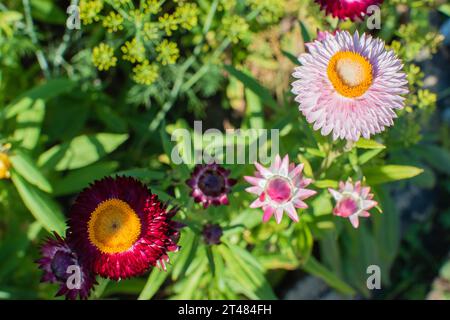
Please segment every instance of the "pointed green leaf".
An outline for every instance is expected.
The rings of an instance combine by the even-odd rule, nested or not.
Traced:
[[[361,138],[356,142],[356,146],[357,148],[368,149],[382,149],[386,148],[384,145],[377,142],[373,140],[363,139],[365,138]]]
[[[438,170],[450,176],[450,151],[447,150],[441,147],[436,146],[432,145],[422,145],[415,148],[416,153],[420,155],[423,159],[433,167]]]
[[[49,232],[56,231],[60,236],[64,234],[66,227],[64,215],[61,212],[55,203],[46,195],[31,185],[24,179],[13,169],[11,172],[11,178],[26,207],[28,208],[38,222],[39,221]]]
[[[16,149],[14,153],[10,158],[12,165],[16,172],[22,176],[26,180],[30,183],[36,186],[42,190],[48,193],[52,193],[52,187],[48,181],[43,175],[40,170],[35,164],[33,160],[25,153],[18,149]]]
[[[54,169],[58,171],[68,170],[80,168],[96,162],[104,156],[112,152],[128,139],[128,134],[97,133],[99,134],[77,136],[69,141],[53,147],[42,154],[39,158],[38,163],[42,168],[49,169]]]
[[[313,257],[311,256],[308,260],[302,267],[305,271],[320,278],[326,282],[330,286],[344,294],[349,295],[355,295],[355,290],[339,278],[333,273],[329,270]]]
[[[262,102],[275,109],[278,109],[278,105],[272,96],[269,90],[261,85],[254,77],[250,76],[243,72],[230,65],[224,65],[224,67],[228,73],[229,73],[244,84],[244,86],[255,93],[260,98]]]
[[[309,32],[306,27],[301,20],[299,23],[301,31],[303,42],[306,43],[311,42],[311,36],[310,36]]]
[[[41,130],[42,122],[44,118],[45,112],[45,102],[41,99],[37,99],[30,109],[25,110],[17,115],[16,124],[16,129],[14,133],[14,138],[19,141],[21,141],[22,146],[32,151],[36,146],[39,140]]]
[[[290,60],[293,64],[298,65],[299,65],[299,61],[298,61],[297,57],[296,57],[292,54],[286,51],[282,50],[282,54]]]
[[[34,18],[45,23],[57,24],[61,25],[65,23],[67,15],[62,11],[58,5],[51,0],[31,0],[31,5],[32,9],[31,11],[33,18]]]
[[[27,91],[7,106],[0,112],[7,118],[11,118],[15,116],[21,112],[31,107],[36,99],[41,99],[46,101],[59,95],[63,93],[68,92],[74,88],[78,83],[65,78],[57,78],[46,81],[46,82]]]
[[[164,271],[154,267],[149,276],[146,284],[145,285],[138,298],[138,300],[147,300],[151,299],[163,284],[166,279],[169,275],[171,271]],[[168,269],[172,268],[169,264]]]
[[[399,180],[408,179],[416,176],[422,173],[423,169],[412,166],[392,165],[386,165],[382,166],[365,168],[363,171],[369,185],[373,185],[385,183]]]
[[[73,170],[62,178],[57,178],[53,180],[54,195],[59,196],[71,194],[78,192],[87,187],[91,183],[96,180],[100,179],[113,173],[118,167],[120,163],[113,161],[109,162],[101,162],[93,164],[89,166],[78,169]]]

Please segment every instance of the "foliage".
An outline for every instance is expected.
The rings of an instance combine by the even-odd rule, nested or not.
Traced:
[[[424,75],[417,63],[419,57],[431,58],[443,39],[430,24],[429,16],[441,3],[431,0],[399,0],[386,2],[382,9],[383,28],[376,32],[403,60],[408,77],[410,93],[394,127],[370,140],[361,139],[356,143],[334,142],[314,131],[299,112],[290,92],[291,73],[298,54],[305,50],[304,43],[316,37],[315,29],[331,31],[335,29],[367,31],[364,23],[352,23],[326,17],[311,0],[232,0],[165,1],[161,0],[80,0],[81,30],[67,30],[65,8],[51,0],[25,0],[0,3],[0,154],[7,156],[10,179],[0,179],[0,262],[0,298],[53,298],[54,286],[39,283],[40,273],[35,264],[40,241],[52,231],[64,234],[68,209],[75,195],[96,179],[111,175],[134,176],[145,182],[162,199],[182,208],[177,219],[188,225],[182,231],[180,252],[170,254],[171,264],[166,273],[153,268],[148,276],[116,282],[101,282],[92,298],[109,297],[192,299],[276,299],[275,289],[287,271],[299,269],[318,277],[343,295],[372,295],[366,286],[366,267],[372,264],[381,265],[383,285],[392,286],[391,269],[401,245],[400,215],[391,192],[393,182],[409,179],[408,184],[430,189],[440,183],[438,175],[444,175],[448,186],[449,143],[429,132],[429,124],[436,107],[437,95],[424,87]],[[193,118],[202,118],[209,128],[272,128],[280,130],[280,152],[305,165],[304,174],[314,180],[313,187],[318,192],[297,224],[287,220],[262,224],[260,211],[248,208],[253,198],[242,191],[248,186],[240,177],[253,174],[254,165],[228,165],[233,177],[239,179],[228,206],[202,208],[191,199],[186,182],[194,166],[190,164],[175,164],[169,159],[176,142],[170,140],[170,134],[181,128],[195,134],[191,124]],[[373,186],[382,214],[374,213],[370,221],[355,229],[346,221],[332,215],[333,202],[327,190],[349,177]],[[206,245],[200,232],[206,223],[218,224],[225,230],[220,245]]]

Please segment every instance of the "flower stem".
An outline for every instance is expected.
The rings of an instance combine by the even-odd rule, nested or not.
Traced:
[[[42,70],[44,75],[46,78],[50,78],[50,73],[47,61],[43,52],[39,47],[39,45],[36,34],[34,30],[34,26],[32,17],[31,13],[31,9],[29,0],[23,0],[23,4],[26,22],[27,30],[27,32],[32,42],[37,48],[35,53],[39,64]]]

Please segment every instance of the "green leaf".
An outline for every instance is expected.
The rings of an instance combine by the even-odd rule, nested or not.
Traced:
[[[178,300],[190,300],[194,299],[196,293],[199,286],[199,282],[202,280],[202,276],[205,274],[207,265],[206,258],[204,254],[199,256],[197,265],[191,270],[185,279],[185,284],[183,290],[177,295],[174,298]]]
[[[39,158],[38,163],[42,168],[49,169],[54,169],[58,171],[69,170],[80,168],[86,166],[95,162],[116,149],[129,138],[127,134],[98,133],[98,134],[78,136],[71,140],[53,147],[42,154]]]
[[[289,59],[293,64],[298,65],[299,65],[299,61],[298,61],[297,57],[290,53],[286,51],[282,50],[281,50],[283,55]]]
[[[376,242],[381,264],[380,265],[382,272],[382,279],[384,283],[388,283],[390,279],[389,280],[391,266],[394,262],[399,250],[401,238],[401,222],[400,213],[397,208],[394,199],[390,196],[389,188],[383,187],[376,187],[374,190],[376,199],[379,200],[380,205],[383,209],[383,213],[379,214],[372,214],[371,221],[372,219],[373,227],[374,241]]]
[[[306,27],[301,20],[299,23],[301,31],[303,42],[306,43],[311,42],[311,37]]]
[[[339,278],[333,273],[324,266],[312,256],[308,260],[302,267],[305,271],[324,280],[326,283],[343,294],[348,295],[355,295],[355,290]]]
[[[437,9],[441,12],[446,15],[450,17],[450,4],[443,4]]]
[[[53,180],[54,195],[59,196],[71,194],[78,192],[89,185],[92,182],[98,179],[100,179],[111,174],[118,168],[119,164],[118,162],[111,161],[109,162],[101,162],[82,168],[74,170],[62,178],[57,179]]]
[[[317,157],[325,158],[326,156],[325,152],[315,148],[306,148],[306,153],[310,154]]]
[[[36,186],[42,190],[48,193],[52,193],[52,187],[46,178],[42,174],[35,164],[33,160],[25,153],[18,149],[16,149],[14,153],[10,158],[12,165],[16,172],[22,176],[26,180],[30,183]]]
[[[11,172],[11,178],[26,207],[28,208],[35,218],[38,221],[50,232],[54,231],[61,235],[64,234],[66,227],[64,215],[61,212],[57,206],[48,196],[29,184],[13,169]]]
[[[331,229],[324,233],[320,240],[320,255],[322,259],[323,264],[334,272],[337,277],[342,278],[343,274],[342,265],[342,261],[344,258],[338,239],[337,231],[335,229]]]
[[[313,185],[318,188],[322,189],[327,188],[337,188],[338,186],[338,181],[327,179],[325,180],[320,180],[313,182]]]
[[[7,106],[1,111],[2,115],[8,119],[13,117],[27,109],[31,107],[35,101],[35,100],[40,99],[44,100],[45,102],[63,93],[73,90],[77,83],[68,79],[64,78],[57,78],[55,79],[49,80],[42,84],[31,89],[32,90],[27,91]]]
[[[234,245],[228,244],[229,248],[225,245],[221,245],[218,247],[225,261],[227,270],[230,277],[235,279],[245,290],[249,298],[268,299],[272,300],[276,298],[269,283],[267,281],[263,273],[263,268],[253,256],[245,250]]]
[[[260,98],[252,91],[248,89],[245,89],[246,105],[247,105],[246,112],[246,117],[248,118],[248,122],[250,126],[250,128],[255,129],[264,129],[264,117],[262,104]]]
[[[373,158],[383,151],[383,149],[371,149],[373,150],[369,150],[360,155],[358,161],[359,165],[362,165],[368,162]]]
[[[104,105],[98,105],[95,109],[97,115],[97,119],[105,124],[108,129],[114,132],[123,132],[127,131],[127,125],[126,118],[122,117],[112,108],[108,106]]]
[[[164,151],[166,155],[171,155],[174,147],[174,143],[171,141],[168,135],[165,123],[164,121],[162,125],[160,131],[159,129],[160,135],[160,136],[163,146]],[[190,175],[190,171],[185,163],[180,163],[182,164],[177,165],[178,170],[182,172],[183,177],[187,177]]]
[[[450,152],[443,148],[437,146],[431,145],[422,145],[415,148],[417,154],[419,154],[426,162],[439,171],[444,173],[450,176]]]
[[[365,138],[361,138],[356,142],[356,146],[357,148],[368,149],[385,149],[386,147],[384,145],[377,142],[373,140],[363,139]]]
[[[169,270],[170,268],[170,264],[168,267],[168,271],[164,271],[160,270],[157,268],[153,268],[149,276],[146,284],[145,285],[138,298],[138,300],[147,300],[151,299],[163,284],[166,279],[169,275],[170,274]]]
[[[66,20],[67,16],[57,5],[57,4],[50,0],[31,0],[31,6],[32,10],[31,11],[33,18],[34,18],[45,23],[56,24],[64,24]]]
[[[262,102],[275,109],[278,109],[278,105],[272,96],[269,90],[261,85],[256,79],[252,77],[230,65],[224,65],[224,67],[228,73],[229,73],[244,84],[245,87],[252,91],[260,98]]]
[[[423,169],[412,166],[392,165],[385,165],[383,166],[371,167],[363,169],[363,171],[369,185],[376,185],[399,180],[408,179],[416,176],[422,173]]]
[[[25,110],[17,115],[16,124],[16,129],[14,133],[14,138],[19,141],[21,141],[22,146],[32,151],[36,146],[39,140],[41,130],[42,122],[44,118],[45,112],[45,102],[41,99],[37,99],[34,103],[29,109]]]
[[[298,158],[301,164],[302,162],[304,166],[303,172],[305,176],[310,177],[314,177],[314,173],[311,165],[309,161],[306,157],[301,154],[298,154]]]
[[[307,224],[303,222],[300,222],[300,229],[296,240],[297,248],[296,248],[299,254],[299,258],[303,264],[305,262],[310,258],[313,246],[313,242],[314,242],[313,236]]]
[[[160,180],[167,176],[166,175],[165,173],[159,171],[155,171],[144,168],[132,168],[134,169],[125,170],[117,172],[116,175],[121,175],[133,177],[138,178],[144,180]]]
[[[100,299],[107,288],[111,280],[106,278],[101,278],[99,279],[98,280],[98,285],[95,287],[94,288],[91,296],[90,299]]]
[[[175,259],[174,264],[172,276],[173,280],[177,280],[185,274],[188,268],[195,257],[199,246],[199,237],[193,232],[185,227],[186,230],[183,231],[180,242],[180,247],[181,247],[180,251]]]

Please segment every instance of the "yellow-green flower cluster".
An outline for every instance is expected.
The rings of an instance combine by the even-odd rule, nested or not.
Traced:
[[[122,24],[124,20],[122,16],[113,11],[111,11],[103,20],[103,25],[110,33],[115,32],[119,30],[123,30],[123,26]]]
[[[272,23],[276,22],[283,16],[284,12],[285,0],[251,0],[249,1],[251,9],[259,12],[257,19],[258,20],[263,23]]]
[[[146,52],[143,43],[135,38],[133,38],[132,41],[126,41],[124,45],[121,48],[123,54],[122,58],[129,61],[133,63],[138,62],[142,62],[145,58],[145,56]]]
[[[110,68],[115,66],[117,61],[117,59],[114,55],[114,51],[112,47],[104,43],[100,43],[99,45],[93,48],[92,55],[92,60],[94,64],[100,71],[104,70],[108,70]]]
[[[233,10],[236,6],[236,0],[220,0],[219,2],[218,9],[221,11],[229,11]]]
[[[177,19],[182,28],[187,29],[185,30],[190,30],[198,24],[199,9],[198,9],[197,5],[196,5],[192,3],[183,3],[182,5],[178,6],[174,13],[174,15]]]
[[[175,63],[179,56],[179,50],[175,42],[170,42],[166,39],[165,39],[157,46],[156,51],[159,53],[157,57],[157,61],[159,61],[162,65],[166,65],[173,64]]]
[[[150,64],[149,60],[144,60],[143,63],[142,63],[138,65],[133,68],[133,80],[137,83],[146,85],[150,85],[154,82],[155,82],[158,77],[159,66],[158,68],[158,66],[154,64]]]
[[[198,24],[200,9],[193,1],[174,1],[170,3],[163,0],[143,0],[139,1],[123,0],[81,0],[83,16],[83,23],[88,24],[101,20],[102,27],[110,33],[123,30],[132,37],[122,40],[119,45],[122,53],[121,58],[134,64],[133,69],[133,80],[138,83],[148,85],[156,80],[161,66],[175,64],[181,53],[176,43],[169,39],[177,29],[190,30]],[[114,56],[114,50],[103,42],[92,51],[92,59],[95,66],[100,70],[106,70],[116,64],[117,60]],[[111,39],[115,42],[120,39]]]
[[[79,8],[80,18],[82,20],[83,24],[90,24],[94,22],[99,21],[100,17],[99,15],[101,11],[103,8],[103,1],[101,0],[80,0]]]
[[[161,29],[164,30],[167,35],[170,36],[172,35],[172,31],[174,31],[178,29],[178,19],[173,15],[166,13],[163,16],[159,17],[159,24]]]
[[[157,0],[147,0],[147,1],[143,3],[142,7],[144,11],[145,14],[150,14],[155,15],[159,13],[160,12],[163,1]]]
[[[244,18],[237,15],[233,15],[229,16],[225,16],[222,20],[222,27],[221,32],[224,37],[229,37],[233,43],[236,43],[243,39],[249,30],[249,26]]]
[[[145,24],[144,22],[143,32],[143,36],[146,41],[151,41],[156,40],[160,38],[160,31],[158,27],[157,23],[153,22],[146,22]]]

